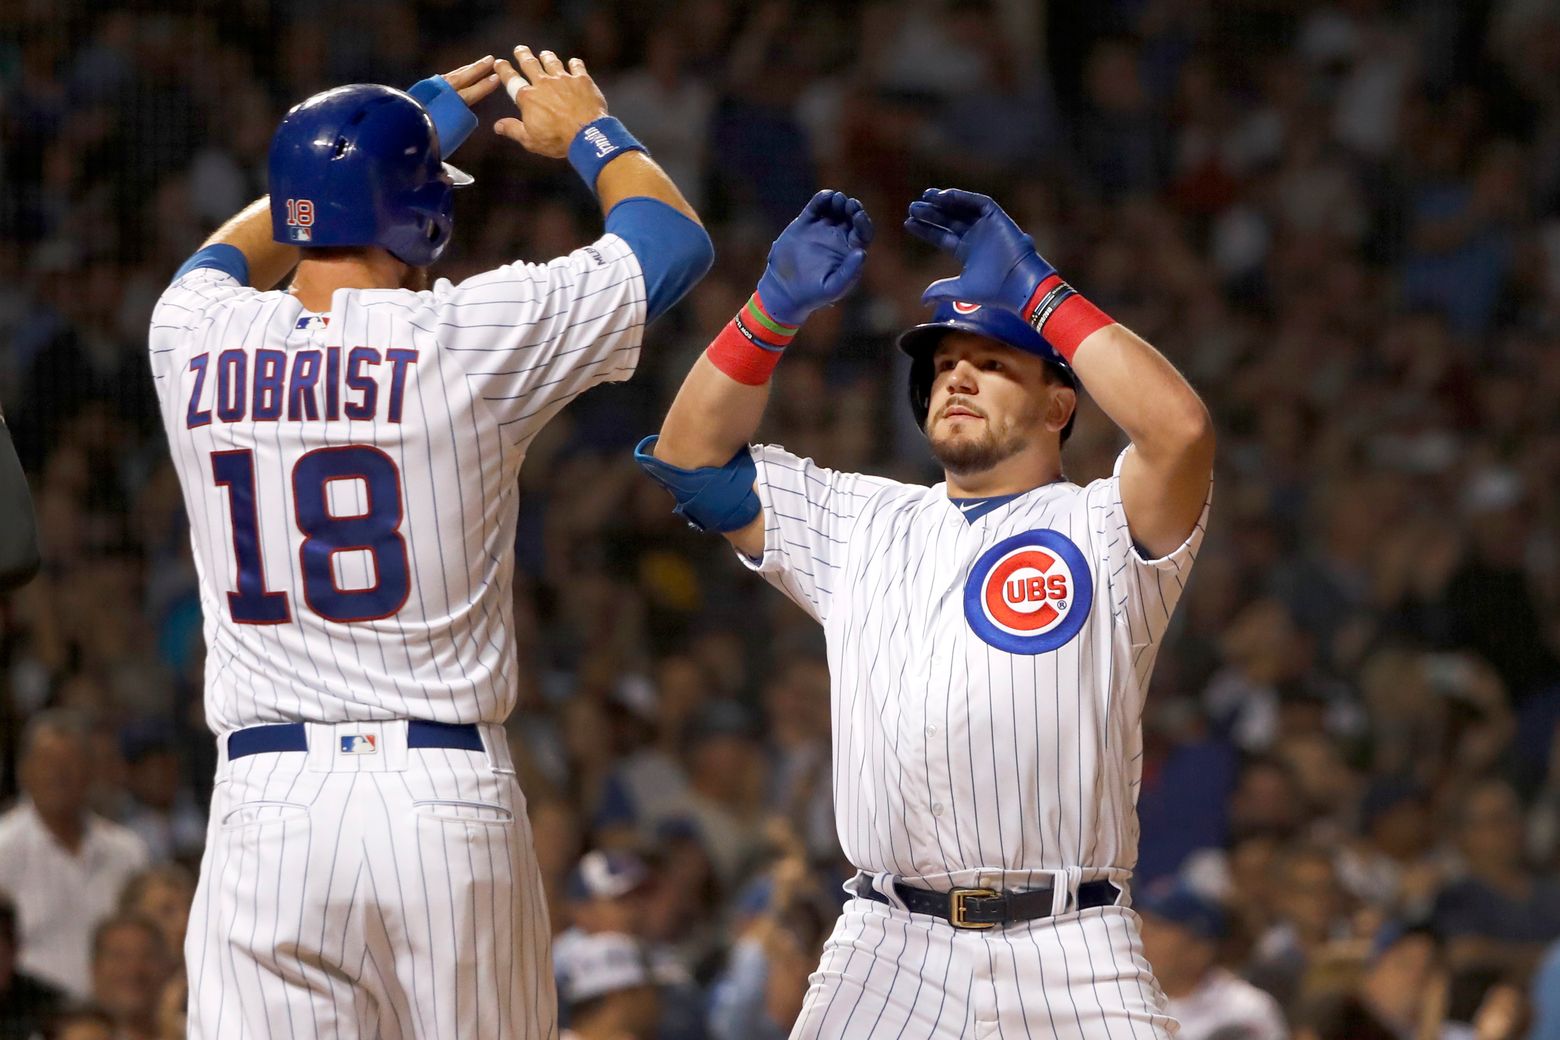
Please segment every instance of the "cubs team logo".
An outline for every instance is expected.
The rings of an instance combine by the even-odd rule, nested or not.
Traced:
[[[965,585],[964,610],[968,624],[983,641],[1008,653],[1032,655],[1050,652],[1070,641],[1080,630],[1092,605],[1092,578],[1083,554],[1072,541],[1055,530],[1036,530],[1009,537],[985,552],[973,567]]]
[[[957,313],[966,315],[975,313],[980,309],[981,305],[977,303],[971,303],[963,301],[952,301],[952,307]]]

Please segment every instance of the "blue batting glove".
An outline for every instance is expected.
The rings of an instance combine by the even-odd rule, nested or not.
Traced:
[[[904,227],[913,235],[955,255],[964,267],[960,275],[932,283],[923,294],[923,303],[952,300],[1002,307],[1020,315],[1039,284],[1057,272],[1036,252],[1033,241],[989,196],[955,189],[927,189],[919,201],[911,203]]]
[[[837,191],[824,190],[817,193],[800,214],[775,240],[768,255],[768,264],[757,288],[764,308],[775,321],[799,327],[813,311],[840,300],[858,280],[873,233],[872,224],[860,202]]]

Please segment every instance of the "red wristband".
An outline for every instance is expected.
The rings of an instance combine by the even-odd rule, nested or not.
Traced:
[[[770,317],[755,292],[744,308],[721,331],[707,349],[706,354],[714,365],[725,374],[741,384],[756,386],[766,383],[798,329],[781,323]]]
[[[1024,307],[1022,315],[1070,364],[1079,345],[1094,332],[1116,322],[1054,273],[1039,284]]]

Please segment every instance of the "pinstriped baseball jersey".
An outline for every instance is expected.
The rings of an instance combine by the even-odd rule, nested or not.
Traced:
[[[746,561],[820,622],[825,629],[832,680],[835,805],[839,838],[849,860],[864,871],[897,875],[932,888],[983,885],[1017,888],[1050,886],[1055,870],[1126,872],[1135,863],[1143,698],[1158,648],[1202,537],[1208,506],[1185,544],[1159,560],[1144,560],[1133,546],[1120,496],[1120,471],[1082,487],[1063,481],[1034,489],[970,520],[940,485],[929,488],[830,470],[766,445],[753,450],[766,529],[763,559]]]
[[[441,279],[431,291],[339,289],[328,315],[312,315],[286,291],[257,292],[217,269],[197,268],[167,288],[154,312],[149,346],[159,399],[188,512],[205,622],[207,719],[217,733],[266,722],[420,718],[452,723],[504,721],[512,709],[516,686],[511,599],[519,465],[534,434],[572,398],[597,383],[626,379],[634,369],[647,310],[641,265],[622,239],[612,234],[546,265],[515,263],[454,284]]]

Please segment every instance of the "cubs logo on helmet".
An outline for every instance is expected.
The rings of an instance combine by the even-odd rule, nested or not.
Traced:
[[[952,309],[960,314],[966,315],[974,313],[980,309],[981,305],[977,303],[970,303],[963,301],[951,301]]]
[[[1010,537],[985,552],[973,567],[965,585],[964,607],[967,623],[986,644],[1011,653],[1031,655],[1050,652],[1070,641],[1080,630],[1092,606],[1092,577],[1083,554],[1072,541],[1055,530],[1036,530]]]

